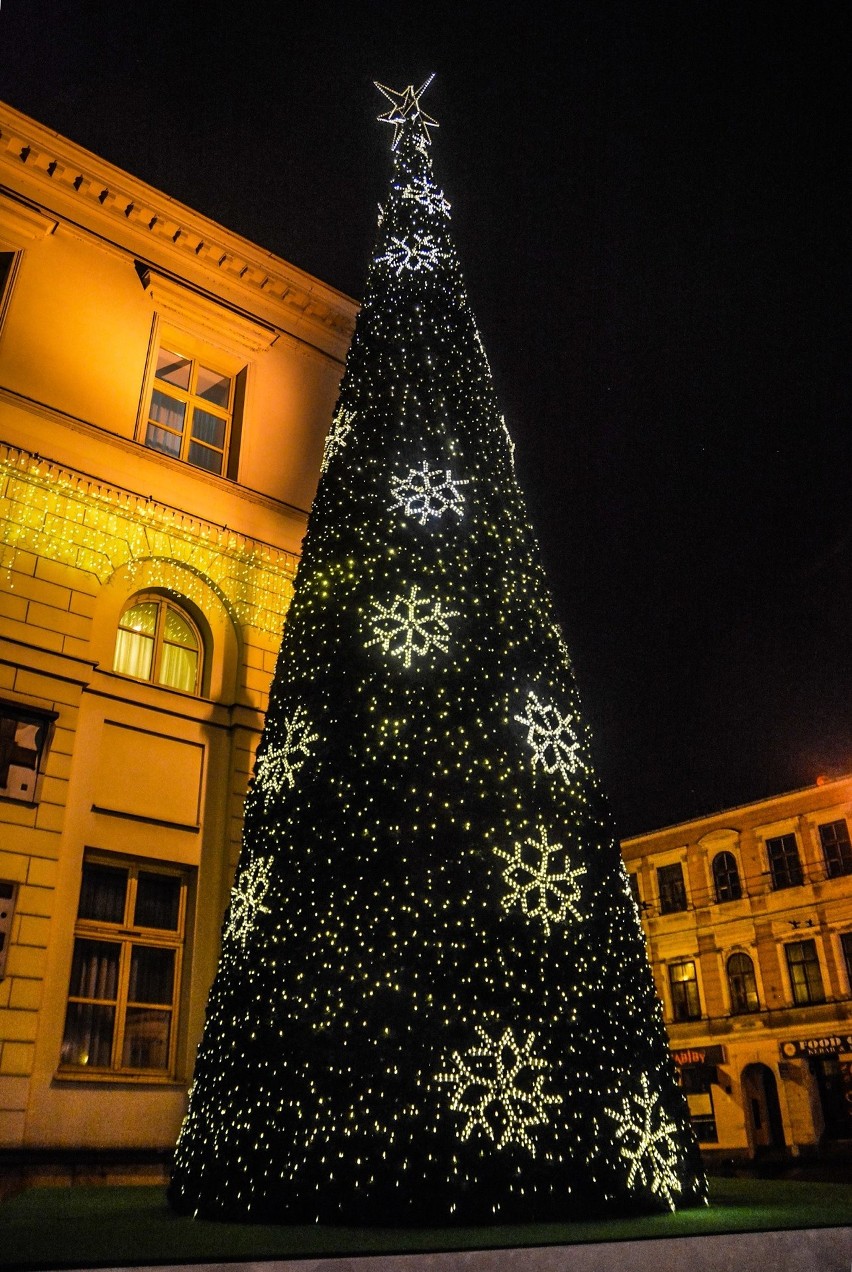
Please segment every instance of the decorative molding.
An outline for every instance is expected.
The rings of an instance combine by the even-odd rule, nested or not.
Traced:
[[[281,306],[297,323],[320,328],[342,341],[351,339],[358,303],[295,267],[213,222],[55,133],[0,102],[0,172],[24,168],[41,187],[60,187],[64,195],[77,199],[111,219],[132,226],[159,244],[220,273],[228,283]]]
[[[13,249],[22,248],[51,234],[56,229],[57,221],[30,207],[12,198],[8,191],[2,190],[0,200],[0,241]]]
[[[251,352],[267,351],[278,339],[278,332],[273,328],[227,308],[151,269],[144,269],[141,275],[143,285],[158,312],[189,320],[194,328],[199,328]]]

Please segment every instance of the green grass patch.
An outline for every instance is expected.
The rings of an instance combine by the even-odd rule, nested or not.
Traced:
[[[214,1261],[247,1261],[325,1256],[539,1246],[852,1225],[852,1185],[743,1178],[712,1179],[710,1207],[628,1219],[577,1223],[429,1229],[393,1229],[257,1225],[199,1221],[174,1215],[167,1205],[163,1188],[139,1186],[34,1187],[0,1204],[0,1264],[5,1268],[39,1269]]]

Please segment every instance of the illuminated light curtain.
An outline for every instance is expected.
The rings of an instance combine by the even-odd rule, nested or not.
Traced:
[[[707,1189],[683,1094],[677,1084],[637,911],[598,780],[566,650],[514,470],[513,450],[449,232],[450,205],[436,182],[429,157],[430,121],[413,86],[400,93],[387,89],[394,167],[365,293],[333,417],[246,808],[243,844],[169,1194],[175,1209],[202,1217],[303,1224],[449,1224],[552,1221],[701,1204]]]

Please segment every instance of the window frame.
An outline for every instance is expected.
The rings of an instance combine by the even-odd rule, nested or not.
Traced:
[[[844,816],[828,822],[819,822],[817,828],[825,866],[827,878],[836,878],[852,874],[852,842],[850,838],[848,822]],[[835,832],[833,840],[827,843],[825,832],[832,830]],[[836,862],[831,861],[830,850],[836,850]],[[844,827],[842,837],[837,835],[836,830],[840,826]]]
[[[178,1038],[181,1022],[181,1004],[186,942],[191,870],[180,865],[100,851],[87,850],[83,859],[73,935],[72,958],[65,995],[65,1013],[56,1076],[61,1078],[141,1081],[159,1083],[175,1081],[178,1055]],[[114,1006],[113,1032],[110,1065],[73,1064],[62,1057],[71,1003]],[[162,1069],[123,1064],[128,1008],[170,1012],[170,1023],[167,1062]],[[119,945],[117,984],[114,999],[72,994],[73,959],[78,939]],[[134,947],[174,951],[174,962],[171,1000],[169,1004],[148,1004],[129,999],[131,964]],[[87,865],[116,868],[128,871],[122,919],[116,922],[81,917],[79,912],[83,896],[84,872]],[[133,923],[139,877],[143,873],[160,875],[180,880],[177,925],[173,931]]]
[[[23,254],[21,250],[11,249],[4,246],[0,251],[0,335],[2,332],[10,303],[16,278]]]
[[[236,480],[248,368],[245,363],[184,333],[157,323],[152,341],[147,381],[141,403],[137,438],[147,451],[178,463],[184,464],[193,471],[224,480]],[[151,416],[154,393],[158,390],[185,404],[183,431],[179,434]],[[198,370],[202,368],[228,378],[230,383],[229,402],[225,410],[196,393]],[[213,446],[192,435],[192,415],[196,407],[225,421],[225,433],[222,448]],[[159,355],[164,351],[190,362],[189,388],[185,389],[159,377],[157,371]],[[149,427],[162,428],[180,438],[177,454],[148,443]],[[210,451],[221,453],[222,461],[218,471],[196,463],[188,457],[193,442]]]
[[[741,900],[743,896],[742,882],[738,862],[735,854],[729,849],[722,849],[713,856],[711,863],[711,873],[713,881],[715,900],[716,904],[724,904],[731,901]],[[722,895],[726,889],[729,895]]]
[[[852,997],[852,930],[839,933],[841,953],[843,958],[850,994]]]
[[[700,1020],[703,1014],[698,976],[697,960],[693,958],[681,958],[667,963],[667,971],[672,1010],[672,1020],[677,1023]],[[692,974],[676,980],[673,974],[676,968],[692,967]]]
[[[39,782],[44,769],[53,731],[52,726],[58,718],[58,712],[30,707],[0,698],[0,728],[5,720],[36,727],[36,746],[25,749],[33,751],[34,761],[33,765],[21,764],[13,766],[32,772],[32,793],[28,796],[9,794],[8,773],[6,785],[0,788],[0,801],[31,807],[37,805]],[[0,741],[0,776],[6,763],[6,758],[2,741]],[[9,771],[13,767],[11,757],[15,745],[14,741],[10,744]]]
[[[658,899],[660,915],[666,915],[688,911],[689,905],[682,861],[667,863],[656,867]],[[664,883],[664,872],[673,872],[667,875]],[[678,872],[676,877],[674,871]]]
[[[765,839],[765,844],[771,884],[773,892],[793,887],[802,886],[804,879],[798,836],[793,830],[779,835],[770,836]],[[788,848],[791,840],[793,845],[793,852]]]
[[[761,1005],[754,960],[750,954],[742,950],[734,950],[728,956],[725,962],[725,969],[730,1005],[730,1015],[741,1016],[757,1014],[761,1011]],[[742,987],[735,988],[735,975],[739,980],[750,979],[753,993],[753,1002],[749,997],[748,988],[742,993]],[[749,969],[732,972],[731,965],[735,960],[746,960]]]
[[[785,954],[792,1001],[794,1006],[820,1005],[826,1002],[825,984],[815,938],[802,938],[804,939],[784,943]],[[804,952],[807,946],[812,956],[794,961],[791,957],[791,951],[797,949]],[[794,967],[806,969],[802,979],[794,975]],[[818,984],[818,994],[813,993],[813,983]],[[816,978],[812,977],[813,968],[816,972]],[[805,996],[801,992],[803,986],[806,991]]]
[[[175,599],[156,590],[150,589],[130,596],[122,607],[116,624],[112,663],[113,672],[138,682],[194,697],[202,696],[208,655],[208,650],[204,635],[199,623],[186,607],[182,597]],[[190,626],[197,640],[198,644],[194,686],[191,690],[172,685],[159,679],[158,674],[162,665],[163,646],[175,643],[166,640],[164,634],[168,609],[176,611]],[[138,676],[117,666],[119,632],[132,632],[133,628],[121,626],[124,616],[138,604],[157,603],[158,610],[153,639],[150,674],[146,677]]]

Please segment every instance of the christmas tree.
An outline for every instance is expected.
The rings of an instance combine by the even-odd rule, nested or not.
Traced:
[[[593,765],[567,653],[513,469],[513,450],[449,232],[450,205],[435,181],[428,150],[435,121],[420,107],[424,87],[398,93],[381,86],[393,131],[391,187],[323,461],[247,804],[243,846],[170,1190],[175,1208],[207,1217],[305,1223],[429,1224],[556,1220],[697,1204],[706,1196],[700,1159],[671,1062],[636,909]]]

